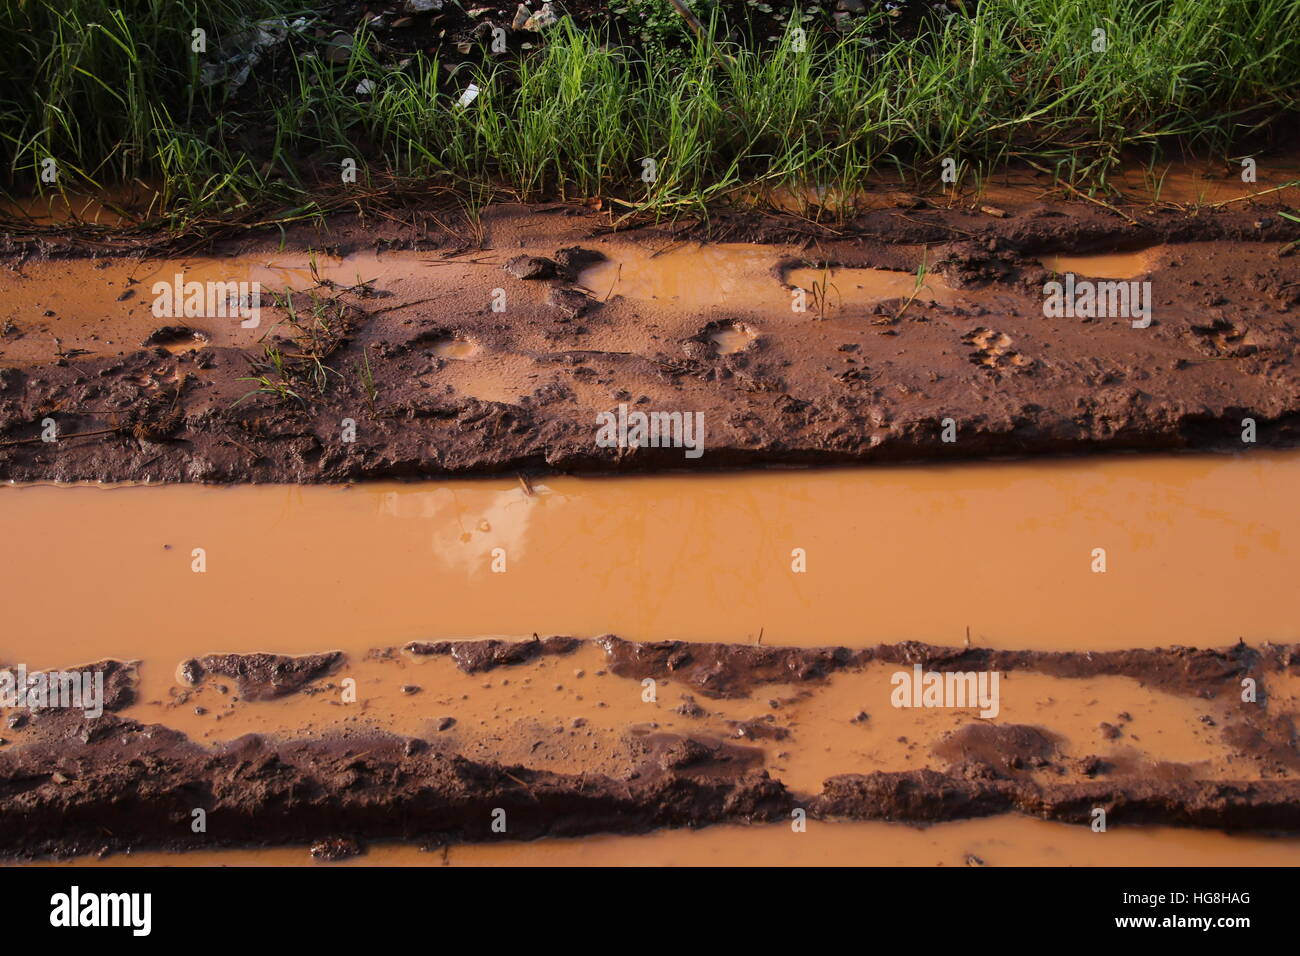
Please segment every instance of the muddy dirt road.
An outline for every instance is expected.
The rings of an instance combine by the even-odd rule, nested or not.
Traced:
[[[1259,185],[1259,198],[1197,207],[1046,202],[1023,185],[973,208],[898,196],[835,230],[798,218],[722,211],[705,227],[653,227],[612,234],[601,215],[570,206],[501,207],[484,215],[477,240],[414,213],[410,226],[338,220],[324,231],[292,231],[285,241],[219,245],[200,256],[85,256],[83,247],[14,242],[1,274],[0,476],[16,480],[329,481],[478,474],[514,470],[623,471],[788,463],[827,464],[1126,449],[1225,448],[1294,444],[1298,408],[1292,311],[1300,300],[1300,259],[1284,254],[1292,237],[1279,190]],[[637,414],[676,414],[701,430],[663,442],[637,434]],[[601,414],[613,416],[619,441],[596,443]],[[262,288],[257,316],[240,310],[255,282]]]
[[[0,700],[0,854],[15,860],[135,853],[141,862],[284,862],[333,861],[454,862],[769,862],[790,833],[817,836],[780,851],[780,862],[1097,862],[1078,837],[1111,830],[1153,862],[1293,863],[1300,824],[1300,634],[1293,619],[1300,398],[1293,313],[1300,296],[1285,178],[1242,189],[1174,175],[1162,201],[1060,202],[1030,182],[990,189],[974,204],[881,189],[834,229],[805,216],[733,206],[702,222],[613,230],[608,215],[574,205],[493,206],[477,224],[449,223],[430,210],[183,250],[9,236],[0,274],[0,495],[7,622],[0,672],[97,692],[88,701]],[[978,459],[1102,452],[1149,454],[1005,463]],[[863,467],[723,473],[717,469],[782,465]]]

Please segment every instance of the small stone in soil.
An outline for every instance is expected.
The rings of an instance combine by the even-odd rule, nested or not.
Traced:
[[[545,279],[553,278],[557,275],[558,267],[554,261],[544,257],[521,255],[510,260],[505,266],[505,270],[513,276],[522,280]]]
[[[341,837],[335,837],[318,841],[311,845],[310,854],[315,859],[331,862],[359,855],[363,852],[359,843],[351,838]]]

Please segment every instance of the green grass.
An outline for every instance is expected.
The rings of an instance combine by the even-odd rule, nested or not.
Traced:
[[[160,185],[168,225],[177,230],[220,217],[244,221],[301,217],[360,192],[371,196],[395,189],[454,189],[476,207],[493,196],[605,199],[625,210],[664,214],[700,210],[728,192],[765,185],[820,186],[846,193],[882,170],[938,178],[941,161],[949,157],[971,178],[1012,162],[1031,162],[1082,188],[1102,188],[1124,154],[1137,150],[1152,158],[1186,148],[1221,157],[1266,129],[1296,124],[1300,70],[1300,0],[987,0],[910,39],[893,36],[885,13],[857,19],[854,32],[839,36],[823,19],[807,22],[808,50],[796,53],[789,34],[775,45],[687,39],[680,49],[615,47],[596,31],[582,31],[565,19],[530,56],[494,59],[450,73],[435,58],[417,54],[403,71],[381,57],[373,38],[360,34],[345,64],[322,57],[324,39],[297,36],[279,52],[275,76],[257,74],[231,103],[198,81],[200,61],[188,45],[199,7],[211,51],[249,19],[288,11],[278,0],[220,0],[203,4],[157,0],[71,0],[59,5],[12,0],[0,15],[0,53],[9,72],[0,97],[0,146],[11,193],[31,192],[43,157],[56,157],[67,189],[139,179]],[[358,185],[340,185],[338,171],[345,157],[358,163]],[[483,91],[467,108],[455,102],[470,81]],[[646,157],[657,165],[653,183],[640,180]],[[1093,50],[1096,29],[1105,30],[1106,52]],[[370,97],[353,93],[363,79],[375,83]]]
[[[121,181],[142,175],[181,181],[201,167],[223,165],[239,179],[238,161],[222,149],[225,129],[204,129],[219,107],[218,94],[198,82],[202,56],[192,50],[192,29],[203,27],[209,52],[254,20],[276,12],[273,0],[78,0],[56,3],[40,0],[9,0],[0,11],[0,61],[5,74],[0,92],[0,145],[10,179],[36,181],[40,160],[50,156],[58,160],[61,174],[87,185]],[[194,191],[178,181],[175,192]]]

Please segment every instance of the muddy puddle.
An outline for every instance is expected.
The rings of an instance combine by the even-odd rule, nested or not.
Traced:
[[[120,712],[123,717],[180,730],[192,739],[214,747],[252,733],[292,738],[338,736],[363,740],[375,730],[428,740],[471,759],[497,761],[565,774],[598,773],[617,775],[625,759],[624,736],[663,733],[734,741],[761,752],[764,766],[798,796],[812,798],[828,777],[849,773],[896,772],[948,766],[952,735],[971,723],[1048,728],[1060,763],[1047,771],[1055,782],[1085,781],[1075,762],[1094,754],[1114,767],[1133,769],[1179,763],[1202,780],[1255,778],[1260,771],[1241,760],[1215,729],[1234,720],[1236,704],[1151,691],[1130,677],[1063,678],[1028,672],[1003,675],[996,715],[981,719],[979,706],[919,711],[890,704],[898,665],[879,662],[814,683],[772,683],[744,699],[709,698],[697,688],[667,677],[656,680],[655,700],[646,700],[641,682],[611,672],[608,656],[597,646],[583,644],[570,653],[513,668],[467,674],[448,658],[349,647],[345,662],[308,691],[269,701],[247,701],[235,680],[211,676],[194,688],[177,679],[173,662],[156,655],[140,664],[139,701]],[[1296,682],[1277,680],[1270,685],[1279,702],[1293,703]],[[343,698],[346,679],[355,681],[356,707]],[[8,731],[21,744],[22,731]]]
[[[111,187],[93,192],[83,191],[52,192],[19,198],[0,198],[0,217],[20,225],[40,227],[93,226],[120,228],[128,226],[160,213],[161,195],[153,188],[138,183],[125,187]]]
[[[795,288],[825,296],[831,306],[840,308],[871,305],[890,299],[916,300],[952,304],[956,299],[956,294],[941,277],[932,274],[928,275],[920,267],[916,273],[903,271],[867,268],[833,268],[823,269],[802,268],[792,270],[787,274],[786,281]]]
[[[940,277],[891,268],[783,268],[773,260],[771,246],[733,243],[711,245],[688,244],[657,250],[635,246],[622,250],[618,256],[592,266],[580,273],[579,282],[605,300],[616,296],[692,312],[706,312],[719,307],[773,313],[782,304],[789,305],[796,290],[825,299],[827,308],[863,308],[889,299],[917,297],[925,301],[954,302],[955,294]],[[907,250],[920,258],[921,250]],[[818,309],[815,300],[808,310]]]
[[[1071,273],[1087,277],[1118,279],[1131,279],[1148,273],[1152,267],[1153,254],[1149,250],[1130,253],[1075,255],[1058,255],[1046,256],[1041,260],[1044,267],[1051,272],[1060,274]]]
[[[299,309],[345,290],[362,298],[366,312],[400,312],[407,326],[425,316],[433,302],[443,320],[454,326],[467,317],[493,314],[492,302],[508,286],[513,307],[547,305],[546,290],[505,280],[501,268],[511,257],[498,252],[451,259],[415,252],[359,252],[344,256],[300,252],[159,260],[108,259],[40,261],[0,267],[0,327],[0,364],[15,366],[126,355],[138,349],[164,344],[172,351],[233,347],[255,352],[271,336],[285,332],[290,317],[281,306],[286,292],[304,292]],[[941,276],[925,270],[925,249],[911,246],[891,257],[891,267],[799,267],[789,248],[741,243],[650,246],[617,240],[600,243],[605,259],[576,273],[576,289],[586,292],[585,309],[597,303],[643,307],[668,327],[720,312],[753,314],[787,326],[804,314],[853,320],[881,302],[894,299],[953,305],[960,298]],[[452,371],[439,382],[490,401],[517,402],[546,371],[537,345],[490,355],[480,344],[450,336],[430,341],[429,354],[444,359],[492,358],[500,368],[477,367],[472,378]],[[641,330],[616,333],[592,329],[590,345],[614,355],[648,347],[655,337]],[[731,354],[759,337],[756,329],[741,325],[714,335],[721,354]],[[258,291],[259,315],[247,311],[254,291]]]
[[[450,847],[429,851],[407,846],[373,846],[366,854],[336,863],[318,863],[329,866],[780,866],[1235,866],[1239,865],[1290,866],[1300,865],[1300,838],[1249,836],[1148,827],[1113,830],[1102,836],[1082,828],[1016,817],[939,824],[924,828],[885,823],[840,823],[810,826],[805,833],[795,833],[787,826],[716,826],[697,831],[666,831],[634,837],[610,836]],[[304,848],[273,848],[253,850],[200,851],[183,854],[143,852],[69,861],[77,866],[298,866],[313,862]]]
[[[1094,649],[1295,640],[1300,634],[1289,608],[1300,551],[1300,514],[1290,504],[1300,483],[1300,456],[1261,452],[1235,457],[1126,457],[1046,462],[617,479],[550,478],[533,482],[530,495],[515,478],[439,484],[370,484],[352,487],[0,487],[0,515],[14,546],[0,553],[0,575],[10,596],[5,652],[38,667],[115,656],[150,656],[163,640],[178,651],[270,651],[300,653],[367,642],[553,633],[749,643],[862,646],[904,640],[959,644],[969,627],[975,645],[1048,649]],[[191,571],[195,548],[205,551],[206,572]],[[1093,572],[1097,548],[1105,549],[1106,571]]]
[[[0,289],[6,293],[0,319],[11,328],[0,342],[0,363],[16,365],[44,362],[57,355],[68,357],[120,355],[157,344],[169,345],[165,338],[170,334],[176,349],[212,347],[254,348],[285,319],[273,310],[277,297],[291,291],[318,290],[324,296],[334,287],[368,286],[377,290],[390,290],[420,270],[426,258],[419,255],[360,253],[344,257],[301,252],[281,255],[139,261],[124,259],[50,261],[0,269]],[[260,285],[260,306],[266,310],[255,322],[240,309],[248,309],[254,282]],[[201,303],[184,315],[188,284],[197,282],[204,289]],[[209,302],[208,288],[218,288],[219,302]],[[175,330],[193,330],[188,343]],[[156,341],[161,328],[164,342]]]
[[[380,298],[368,307],[387,310],[396,307],[420,314],[422,304],[438,302],[444,318],[486,312],[508,256],[487,254],[464,261],[411,252],[362,252],[340,257],[301,251],[281,254],[137,261],[122,259],[44,261],[0,269],[0,291],[6,292],[0,318],[6,329],[0,341],[0,363],[15,366],[86,357],[122,355],[160,343],[175,348],[231,347],[254,351],[270,336],[283,331],[287,316],[275,306],[287,292],[304,292],[322,299],[344,288]],[[620,246],[616,256],[579,276],[595,292],[660,303],[691,313],[741,305],[770,312],[785,306],[791,296],[774,270],[773,248],[756,245],[696,247],[659,256],[634,244]],[[439,381],[487,400],[512,401],[529,392],[528,378],[539,378],[535,352],[487,355],[478,343],[454,335],[430,340],[428,353],[444,360],[492,359],[476,367],[468,381],[451,372]],[[188,314],[170,315],[164,297],[193,283],[201,285],[205,299]],[[519,303],[544,303],[543,291],[524,286],[510,291]],[[261,314],[255,319],[241,311],[255,282],[260,289]],[[215,306],[205,298],[211,287],[231,292]],[[189,291],[171,297],[183,307]],[[752,279],[761,273],[766,278],[757,288]]]
[[[1300,163],[1291,155],[1255,159],[1250,170],[1240,161],[1233,163],[1210,163],[1190,161],[1175,161],[1144,166],[1126,165],[1115,178],[1115,185],[1125,197],[1135,201],[1176,204],[1195,209],[1216,204],[1237,203],[1256,197],[1264,198],[1275,197],[1290,204],[1300,201]]]
[[[734,354],[743,350],[758,338],[757,334],[744,323],[735,323],[719,329],[710,334],[709,338],[715,345],[720,354]]]

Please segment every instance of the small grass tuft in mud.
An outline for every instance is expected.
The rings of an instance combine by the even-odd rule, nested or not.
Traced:
[[[272,396],[280,402],[308,406],[311,396],[324,396],[329,390],[331,381],[341,381],[344,375],[324,361],[343,346],[358,323],[359,314],[341,301],[340,295],[320,296],[314,289],[303,293],[286,293],[274,296],[275,308],[282,310],[286,316],[263,337],[261,356],[248,358],[253,373],[241,379],[257,386],[236,401],[236,405],[257,395]],[[364,368],[361,380],[370,404],[374,401],[374,379],[363,351]]]

